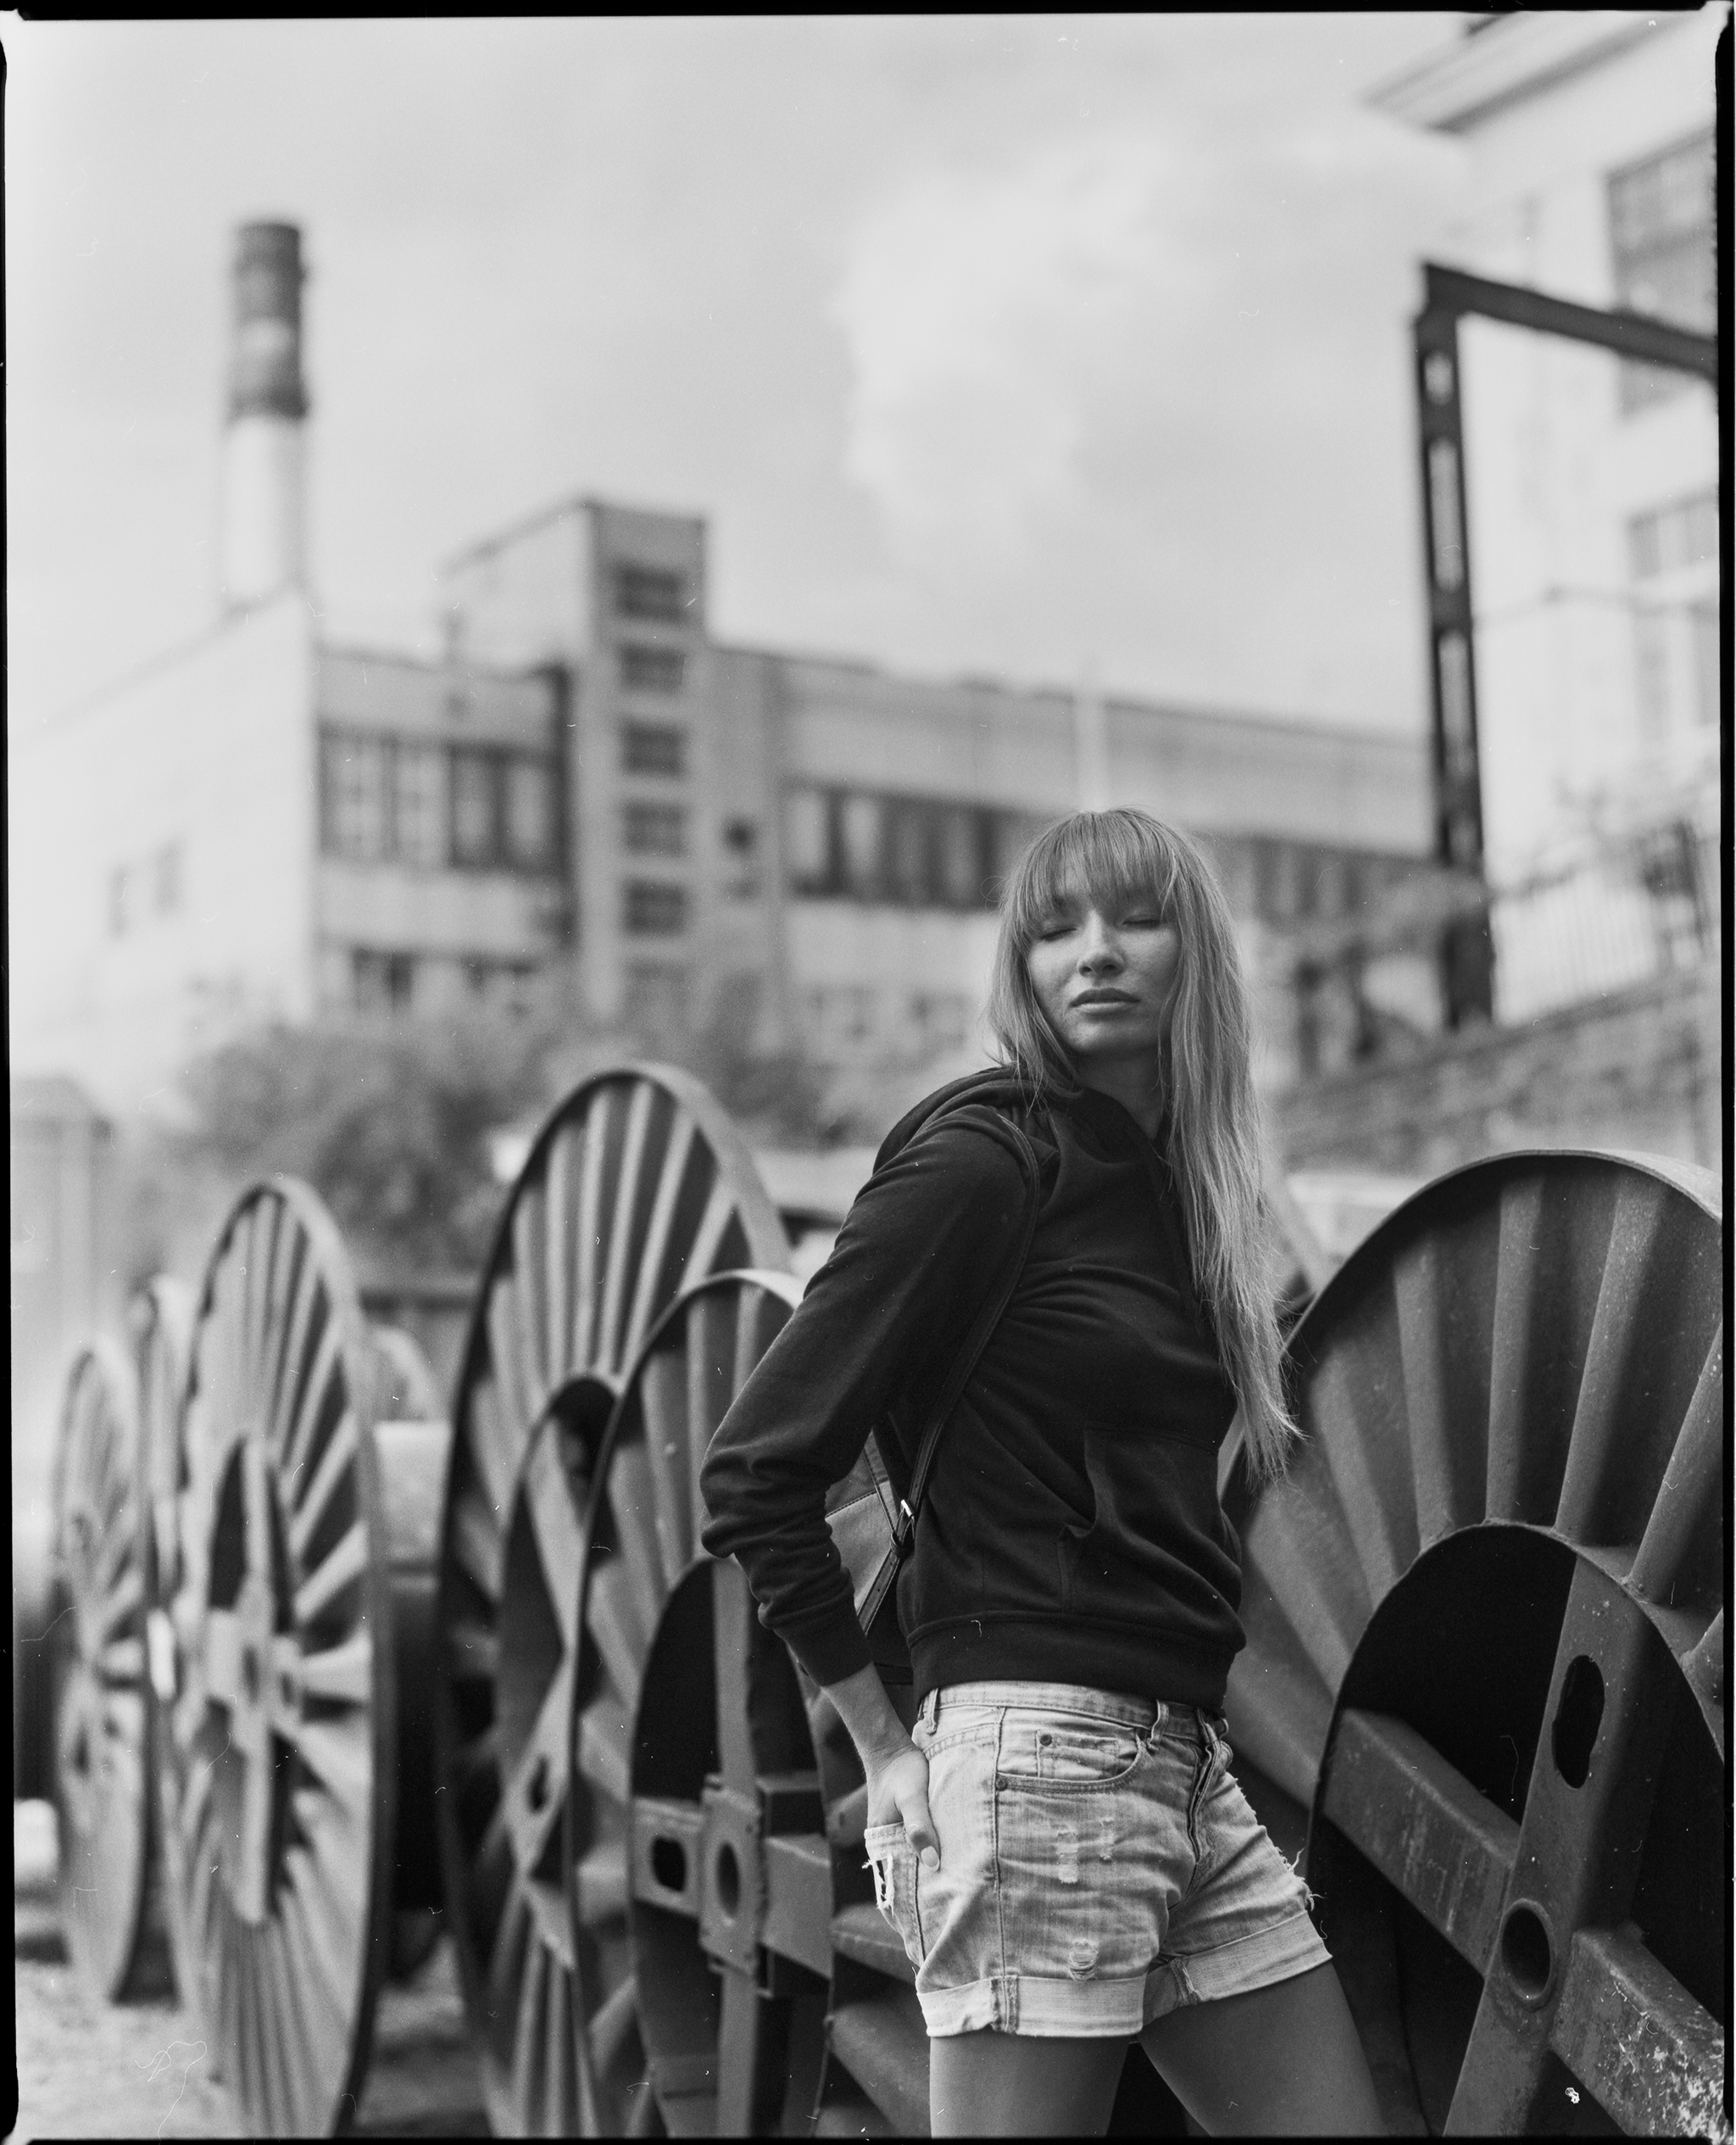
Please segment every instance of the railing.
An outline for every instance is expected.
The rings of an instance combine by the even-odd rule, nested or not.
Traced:
[[[1716,961],[1721,948],[1717,855],[1713,835],[1684,819],[1652,828],[1573,864],[1493,893],[1488,909],[1495,949],[1495,1016],[1505,1025]]]

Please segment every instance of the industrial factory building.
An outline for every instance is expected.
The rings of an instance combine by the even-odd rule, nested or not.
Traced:
[[[941,1056],[971,1044],[987,978],[996,883],[1037,827],[1078,801],[1141,805],[1199,836],[1219,865],[1256,978],[1266,1080],[1346,1059],[1388,1022],[1426,1032],[1440,1019],[1428,959],[1401,951],[1366,965],[1350,1004],[1316,994],[1284,948],[1295,924],[1373,910],[1399,882],[1431,875],[1428,766],[1418,740],[972,679],[917,681],[860,663],[719,644],[707,619],[707,528],[703,518],[572,498],[467,549],[444,569],[442,660],[325,644],[303,594],[301,252],[294,226],[253,224],[240,232],[222,530],[225,616],[206,639],[48,723],[14,761],[14,846],[34,914],[14,914],[14,1069],[71,1073],[107,1108],[125,1112],[165,1096],[187,1056],[254,1022],[468,1009],[579,1013],[658,1039],[721,1020],[759,1048],[800,1045],[821,1064]]]

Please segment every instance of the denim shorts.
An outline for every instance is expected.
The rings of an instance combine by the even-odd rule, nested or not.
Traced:
[[[914,1737],[929,1762],[929,1802],[940,1848],[939,1868],[921,1868],[899,1823],[870,1827],[865,1837],[879,1903],[916,1969],[916,1989],[931,2037],[991,2028],[1035,2036],[1132,2037],[1172,2008],[1253,1991],[1329,1962],[1329,1954],[1310,1921],[1307,1887],[1260,1826],[1231,1773],[1222,1720],[1194,1709],[1066,1685],[999,1681],[949,1686],[924,1699]]]

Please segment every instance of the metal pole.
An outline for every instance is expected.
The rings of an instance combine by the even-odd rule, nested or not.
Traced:
[[[1427,597],[1437,857],[1453,869],[1481,872],[1484,857],[1477,738],[1473,621],[1464,460],[1457,314],[1431,305],[1416,317],[1414,337]],[[1443,991],[1449,1028],[1493,1015],[1494,948],[1487,916],[1472,916],[1447,925],[1439,944]]]

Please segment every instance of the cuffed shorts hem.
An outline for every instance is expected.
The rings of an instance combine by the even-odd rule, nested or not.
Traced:
[[[1251,1992],[1331,1963],[1331,1954],[1305,1910],[1278,1924],[1207,1950],[1162,1958],[1147,1981],[1148,1999],[1143,2025],[1187,2003],[1212,2001]]]
[[[1132,2039],[1150,2022],[1180,2007],[1252,1992],[1330,1963],[1330,1954],[1305,1911],[1275,1926],[1204,1952],[1161,1958],[1146,1975],[1110,1981],[1064,1981],[1020,1973],[996,1975],[952,1988],[917,1992],[926,2026],[932,2039],[990,2028],[1031,2037]]]

